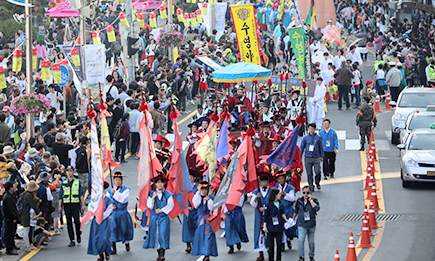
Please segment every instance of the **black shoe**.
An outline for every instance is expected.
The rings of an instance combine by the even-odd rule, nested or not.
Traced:
[[[112,253],[110,254],[114,255],[117,254],[116,242],[113,242],[112,245]]]
[[[349,107],[345,110],[349,111],[353,110]]]
[[[128,243],[126,244],[125,245],[126,251],[130,251],[130,244]]]
[[[24,238],[22,237],[21,237],[17,234],[15,234],[15,239],[21,240],[22,239]]]
[[[15,250],[19,250],[20,248],[15,245],[14,245],[13,249]]]
[[[240,250],[241,250],[242,246],[241,243],[238,243],[237,245],[237,249]]]
[[[68,247],[72,247],[75,246],[75,242],[73,241],[71,241],[68,246]]]
[[[6,254],[9,255],[19,255],[17,254],[19,253],[14,250],[10,251],[6,251]]]
[[[314,257],[310,257],[310,261],[315,261]]]
[[[328,180],[328,175],[324,175],[324,180]]]
[[[334,174],[330,174],[329,176],[330,178],[334,178]]]
[[[304,261],[305,260],[304,257],[300,257],[299,260],[300,261]]]
[[[361,145],[360,151],[364,151],[365,150],[364,145]]]
[[[310,191],[313,192],[315,191],[315,189],[313,185],[311,188],[310,186]]]
[[[317,189],[320,190],[321,190],[321,185],[320,184],[316,184]]]
[[[234,252],[234,246],[230,246],[229,249],[228,254],[233,254]]]
[[[80,244],[81,242],[81,236],[78,236],[77,239],[77,243]]]
[[[287,241],[287,246],[290,251],[292,249],[292,245],[291,241]]]
[[[339,111],[342,111],[342,108],[338,108]]]

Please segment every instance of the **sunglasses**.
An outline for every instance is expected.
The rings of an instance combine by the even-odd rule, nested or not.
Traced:
[[[301,193],[305,194],[311,194],[311,192],[307,191],[305,191]]]

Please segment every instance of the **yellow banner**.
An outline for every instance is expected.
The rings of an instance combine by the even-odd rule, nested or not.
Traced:
[[[174,47],[173,50],[173,54],[174,64],[176,60],[179,56],[178,49],[178,48],[179,47]]]
[[[51,69],[47,68],[42,67],[41,70],[41,75],[42,73],[41,77],[43,81],[49,81],[50,79],[50,70]]]
[[[238,38],[238,42],[241,56],[243,62],[256,64],[261,66],[261,61],[258,46],[255,19],[253,4],[247,5],[239,5],[231,6],[231,9],[235,27]]]

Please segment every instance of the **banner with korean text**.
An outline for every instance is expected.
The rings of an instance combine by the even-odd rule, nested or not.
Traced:
[[[232,15],[238,39],[238,43],[240,51],[242,61],[247,63],[251,63],[261,65],[261,61],[258,46],[256,29],[254,9],[252,4],[247,5],[239,5],[231,6]]]
[[[99,82],[103,85],[105,84],[105,76],[106,78],[105,67],[106,63],[105,62],[106,57],[105,54],[105,47],[102,43],[101,45],[85,45],[84,51],[85,55],[86,78],[88,82],[88,86],[91,90],[94,101],[99,101]]]
[[[288,33],[290,37],[290,40],[295,57],[296,63],[297,69],[298,67],[299,76],[302,80],[306,78],[305,69],[305,33],[302,27],[295,27],[289,29]]]

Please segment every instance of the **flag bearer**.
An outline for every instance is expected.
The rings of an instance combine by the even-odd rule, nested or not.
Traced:
[[[192,249],[192,243],[194,238],[195,228],[195,215],[197,214],[197,210],[194,208],[189,200],[188,204],[188,208],[189,210],[188,215],[184,214],[183,216],[182,231],[182,242],[186,242],[186,250],[185,248],[186,253],[191,253]],[[193,193],[195,194],[198,190],[198,186],[195,182],[195,176],[196,172],[193,170],[189,170],[189,175],[191,183]]]
[[[234,253],[234,245],[237,245],[237,249],[240,250],[241,248],[241,242],[245,243],[249,242],[249,240],[246,232],[246,228],[245,217],[242,209],[244,204],[245,194],[244,192],[240,197],[239,205],[230,211],[228,209],[225,205],[224,207],[224,211],[226,215],[225,222],[225,236],[227,245],[229,249],[228,253],[230,254]]]

